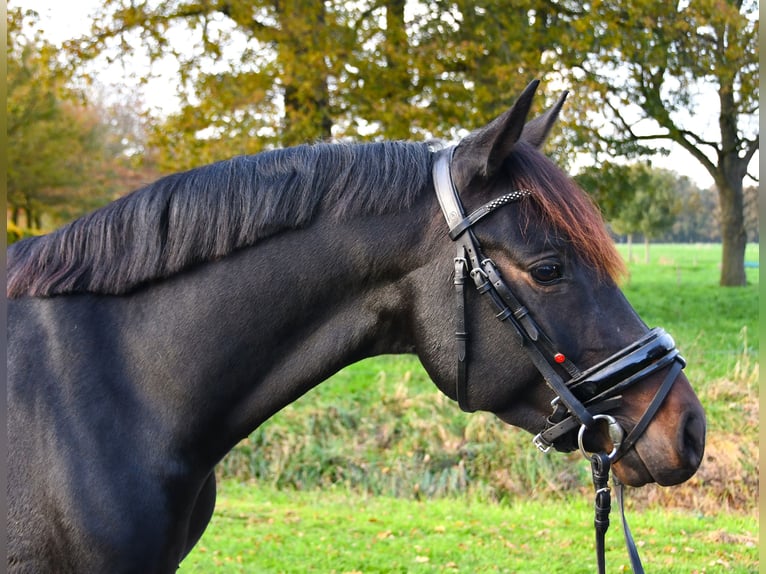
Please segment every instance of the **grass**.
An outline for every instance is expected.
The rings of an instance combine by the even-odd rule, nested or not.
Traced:
[[[757,268],[746,268],[749,285],[743,288],[722,288],[718,285],[721,248],[719,244],[685,245],[652,245],[652,264],[630,263],[629,278],[623,288],[629,300],[648,324],[664,326],[674,337],[678,345],[691,360],[688,372],[701,372],[699,379],[709,380],[728,376],[743,352],[756,357],[759,345],[758,314],[758,295],[759,277]],[[757,244],[749,244],[746,254],[746,261],[758,262],[759,250]]]
[[[710,509],[717,508],[757,512],[759,449],[758,422],[759,406],[759,268],[746,268],[748,286],[739,288],[721,288],[718,284],[720,269],[721,246],[716,244],[674,245],[651,245],[651,264],[637,263],[629,264],[629,278],[623,287],[628,299],[649,325],[661,325],[672,334],[688,363],[686,372],[706,410],[708,428],[705,460],[696,476],[680,487],[666,490],[651,486],[636,493],[650,504]],[[759,262],[759,245],[750,243],[747,248],[745,261]]]
[[[469,499],[445,499],[415,502],[395,498],[354,496],[342,490],[289,492],[226,481],[215,518],[204,538],[178,571],[182,574],[218,572],[227,573],[254,572],[262,573],[299,572],[429,573],[438,572],[590,573],[595,570],[591,506],[584,497],[567,503],[518,501],[512,504],[492,504]],[[648,572],[676,573],[758,572],[757,518],[751,516],[733,515],[711,516],[659,508],[629,515],[629,524],[640,546],[641,559]],[[607,535],[607,564],[609,572],[624,572],[630,568],[617,516]]]
[[[467,415],[437,391],[413,356],[385,356],[352,365],[273,417],[224,459],[217,472],[223,484],[215,518],[204,538],[184,564],[183,572],[336,572],[424,572],[447,571],[569,572],[593,570],[589,471],[579,454],[541,456],[531,445],[530,436],[483,413]],[[648,572],[757,572],[758,441],[758,269],[747,269],[749,285],[739,289],[718,287],[720,246],[652,245],[652,264],[632,263],[623,290],[649,326],[662,326],[673,335],[689,364],[686,371],[708,414],[708,440],[705,459],[697,475],[683,486],[671,488],[647,487],[629,492],[631,527],[642,544]],[[619,571],[626,558],[616,523],[610,537],[609,571]],[[758,261],[758,245],[750,245],[746,260]]]

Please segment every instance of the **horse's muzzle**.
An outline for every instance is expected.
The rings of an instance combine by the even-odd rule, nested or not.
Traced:
[[[684,482],[693,476],[702,462],[704,454],[706,430],[706,423],[704,411],[685,376],[680,374],[674,385],[674,390],[668,396],[653,420],[631,450],[626,452],[613,468],[618,477],[625,483],[632,486],[639,486],[651,482],[655,482],[662,486],[670,486]],[[630,414],[620,416],[622,420],[629,419]],[[636,403],[636,409],[641,407]]]

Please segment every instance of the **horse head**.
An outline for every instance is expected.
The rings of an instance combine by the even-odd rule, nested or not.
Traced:
[[[653,481],[666,486],[685,481],[696,472],[704,451],[705,414],[682,369],[685,364],[671,337],[661,329],[648,329],[617,286],[624,267],[597,209],[582,190],[538,150],[555,123],[564,98],[542,116],[527,122],[537,82],[531,84],[509,110],[453,147],[439,151],[434,162],[434,182],[442,213],[435,217],[443,230],[448,230],[452,243],[444,237],[444,258],[435,263],[422,292],[441,300],[422,305],[420,358],[438,386],[467,410],[491,411],[506,422],[532,432],[539,448],[610,453],[616,475],[625,483],[636,487]],[[455,299],[451,334],[435,318],[434,304],[447,314]],[[447,268],[454,273],[454,295],[449,295],[444,276]]]

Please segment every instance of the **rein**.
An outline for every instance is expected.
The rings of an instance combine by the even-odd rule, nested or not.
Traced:
[[[473,226],[499,208],[532,196],[533,191],[525,189],[513,191],[489,202],[466,216],[451,174],[451,160],[455,150],[454,146],[436,154],[433,166],[434,185],[439,204],[449,229],[449,237],[457,246],[454,279],[456,313],[457,371],[455,393],[460,409],[472,413],[468,400],[468,342],[465,285],[469,276],[479,293],[487,296],[497,311],[496,317],[512,328],[533,363],[557,397],[550,403],[554,411],[547,419],[545,428],[533,438],[533,443],[544,453],[553,447],[559,450],[573,450],[572,434],[577,430],[577,443],[583,455],[590,460],[596,497],[595,506],[596,551],[600,574],[605,572],[604,544],[611,506],[611,490],[608,484],[612,464],[632,448],[651,422],[685,364],[672,339],[662,328],[654,328],[641,338],[594,366],[582,371],[563,354],[536,323],[525,306],[519,301],[493,261],[482,253],[480,244],[473,231]],[[605,414],[622,404],[622,390],[666,367],[670,369],[652,401],[639,421],[623,441],[624,430],[612,415]],[[585,432],[595,427],[600,421],[606,421],[612,446],[611,453],[588,453],[583,446]],[[634,573],[643,574],[643,568],[624,513],[623,485],[613,476],[626,544]],[[560,374],[563,369],[570,379],[565,381]]]

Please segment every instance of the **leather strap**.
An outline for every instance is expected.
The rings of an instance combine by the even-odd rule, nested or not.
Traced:
[[[605,536],[610,524],[609,517],[611,509],[611,490],[608,485],[608,481],[612,462],[607,454],[602,453],[592,455],[591,464],[595,496],[595,503],[594,508],[595,512],[594,523],[596,539],[596,555],[599,574],[605,574],[606,570],[605,557]],[[624,505],[624,487],[617,477],[613,476],[616,498],[619,510],[623,533],[631,564],[633,574],[645,574],[634,538],[627,522]]]
[[[435,191],[438,200],[449,229],[451,229],[463,219],[463,210],[462,206],[459,202],[459,197],[451,176],[450,166],[454,152],[454,147],[451,147],[436,155],[432,169]]]
[[[613,480],[615,487],[615,491],[617,502],[621,517],[622,529],[632,568],[634,574],[645,574],[637,548],[631,531],[628,525],[625,514],[623,485],[615,476]]]
[[[675,363],[685,367],[685,361],[676,348],[672,339],[662,328],[655,328],[633,344],[618,352],[598,365],[583,372],[574,382],[569,381],[568,386],[593,414],[598,414],[616,407],[620,403],[612,403],[613,399],[620,399],[622,391],[654,373]],[[545,429],[535,437],[534,442],[541,451],[546,452],[563,436],[575,429],[579,424],[575,417],[563,409],[554,401],[555,411],[548,419]],[[640,422],[640,433],[632,433],[630,444],[622,443],[621,452],[625,453],[645,429],[658,409],[680,371],[677,367],[674,372],[669,373],[658,391],[657,395]],[[589,392],[585,387],[608,383],[605,389],[593,389]],[[615,376],[619,376],[618,383],[610,382]],[[608,408],[602,408],[608,405],[613,405]]]
[[[594,523],[596,539],[596,550],[598,569],[599,574],[605,574],[605,536],[610,524],[609,517],[611,509],[611,500],[610,489],[608,484],[611,466],[610,457],[605,453],[592,454],[591,461],[592,475],[595,494],[595,512]]]
[[[455,261],[465,261],[479,293],[488,295],[498,310],[497,319],[510,322],[521,337],[530,358],[547,383],[580,424],[590,427],[594,424],[593,416],[571,391],[543,353],[537,343],[540,338],[540,331],[526,308],[516,298],[503,280],[493,262],[481,254],[478,241],[469,225],[463,227],[466,221],[474,223],[514,198],[518,200],[530,194],[528,190],[507,194],[482,206],[466,218],[450,172],[451,159],[454,152],[454,146],[436,156],[433,167],[434,186],[441,209],[451,231],[457,229],[458,255]],[[456,286],[458,306],[456,325],[456,339],[459,353],[456,386],[456,396],[461,409],[468,412],[472,411],[467,402],[467,359],[460,360],[461,350],[467,358],[467,340],[465,314],[464,278],[458,282],[458,270],[456,266]],[[577,369],[570,363],[569,368]]]
[[[488,215],[496,209],[505,205],[519,200],[532,194],[532,191],[525,189],[516,190],[495,199],[482,206],[451,227],[449,233],[449,237],[453,240],[455,240],[478,221]]]
[[[485,259],[482,267],[485,275],[498,296],[491,299],[500,312],[496,315],[500,320],[507,321],[513,324],[521,335],[528,355],[540,373],[559,399],[579,422],[587,427],[591,427],[594,421],[592,415],[582,403],[572,392],[552,366],[549,360],[545,357],[537,343],[540,338],[540,331],[526,309],[513,294],[499,275],[493,261]]]
[[[455,335],[457,346],[457,362],[456,399],[462,410],[467,410],[467,383],[467,350],[468,334],[466,330],[465,291],[465,285],[468,264],[465,258],[464,250],[460,245],[455,261],[454,284],[455,288],[456,314]]]
[[[627,436],[622,445],[621,452],[615,460],[615,462],[631,449],[644,432],[656,414],[684,366],[683,360],[678,356],[672,366],[649,406],[639,421]]]
[[[567,416],[559,422],[555,422],[549,417],[548,422],[550,426],[536,436],[534,441],[540,450],[547,452],[554,445],[555,441],[568,434],[576,430],[582,424],[573,416]],[[588,410],[593,415],[606,413],[620,406],[623,400],[621,396],[612,397],[594,405],[585,404]],[[572,449],[577,448],[574,445]]]

